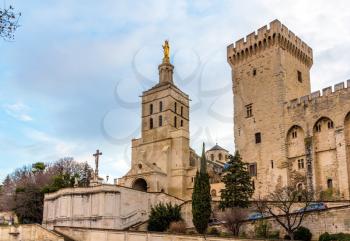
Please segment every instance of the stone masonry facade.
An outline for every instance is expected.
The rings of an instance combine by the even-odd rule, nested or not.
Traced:
[[[313,54],[312,49],[278,20],[274,20],[269,25],[263,27],[227,47],[227,60],[231,67],[232,71],[234,102],[234,128],[235,146],[242,156],[243,160],[249,163],[249,171],[253,177],[255,189],[255,197],[268,194],[278,186],[294,185],[312,190],[318,195],[323,192],[331,193],[335,199],[349,199],[350,145],[350,82],[337,84],[334,88],[330,87],[311,93],[310,80],[310,69],[313,63]]]

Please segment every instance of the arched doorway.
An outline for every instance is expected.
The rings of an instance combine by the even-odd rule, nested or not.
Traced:
[[[143,191],[147,192],[147,182],[142,178],[138,178],[140,179],[136,179],[133,184],[132,188],[136,190]]]

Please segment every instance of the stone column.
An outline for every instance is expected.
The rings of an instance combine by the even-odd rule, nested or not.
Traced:
[[[349,199],[349,182],[346,153],[346,143],[345,138],[344,129],[342,126],[341,128],[337,128],[335,131],[336,149],[336,157],[338,165],[337,170],[338,168],[338,180],[337,180],[339,187],[340,194],[340,198],[345,199]]]
[[[315,191],[315,176],[314,171],[313,171],[315,167],[314,164],[314,156],[313,143],[313,139],[312,137],[308,135],[304,140],[305,141],[306,161],[306,169],[307,167],[306,175],[306,179],[307,187],[308,191],[313,192]]]

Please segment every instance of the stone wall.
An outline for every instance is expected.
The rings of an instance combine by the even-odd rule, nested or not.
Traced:
[[[55,225],[78,227],[103,228],[123,229],[147,220],[152,206],[160,202],[166,203],[169,202],[180,205],[183,201],[163,193],[151,193],[143,192],[124,187],[113,185],[100,185],[100,186],[84,188],[72,188],[62,189],[54,193],[45,195],[44,206],[43,225],[51,230]]]
[[[311,231],[313,235],[312,240],[318,240],[319,236],[325,232],[332,233],[337,233],[341,232],[346,233],[350,233],[350,207],[348,204],[347,206],[330,208],[330,209],[323,211],[309,212],[305,217],[302,226],[307,227]],[[241,231],[248,235],[248,237],[254,235],[255,231],[254,230],[258,224],[257,220],[252,222],[247,222],[242,226]],[[280,237],[283,237],[285,234],[284,229],[272,218],[265,218],[272,225],[271,230],[273,231],[280,230]]]
[[[132,232],[109,230],[85,229],[79,228],[55,227],[55,231],[63,234],[77,241],[112,241],[205,241],[222,241],[226,240],[237,241],[242,239],[231,238],[209,237],[205,237],[194,235],[179,235],[160,233],[136,232]]]
[[[17,227],[13,226],[6,226],[0,227],[0,241],[13,241],[17,240],[34,241],[64,241],[63,237],[59,235],[47,230],[39,225],[35,225],[34,224],[30,225],[21,225]]]

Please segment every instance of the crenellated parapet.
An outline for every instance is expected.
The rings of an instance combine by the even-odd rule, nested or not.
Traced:
[[[268,48],[272,46],[278,45],[300,60],[303,63],[309,67],[311,67],[313,63],[313,52],[311,48],[278,20],[276,19],[269,24],[262,27],[248,35],[247,35],[245,39],[243,38],[228,46],[227,49],[227,54],[228,62],[233,65],[239,62],[241,62],[247,59],[251,56]]]
[[[350,78],[347,82],[346,87],[344,82],[339,83],[334,85],[334,87],[330,86],[322,89],[322,91],[319,90],[311,93],[310,95],[303,96],[299,98],[297,98],[285,103],[286,107],[291,109],[295,108],[306,107],[313,104],[314,103],[319,103],[323,101],[324,100],[341,95],[348,95],[350,92]]]

